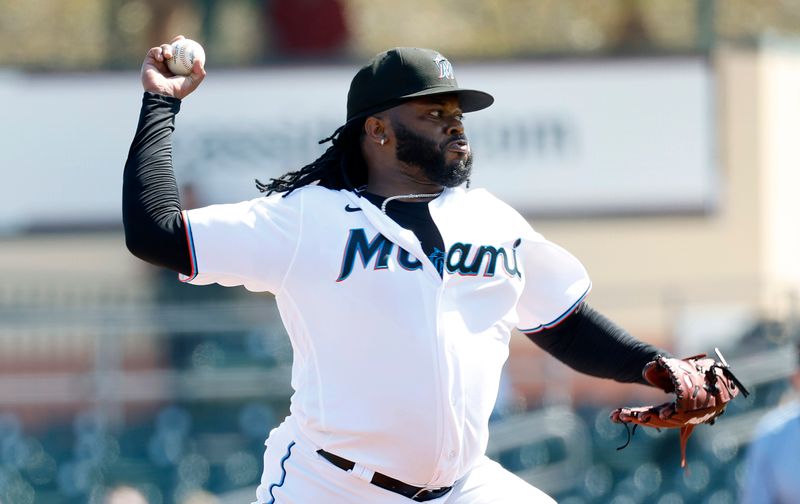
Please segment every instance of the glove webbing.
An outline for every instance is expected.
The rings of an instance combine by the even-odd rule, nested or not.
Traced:
[[[749,392],[747,389],[732,372],[718,349],[715,349],[723,364],[713,364],[706,373],[709,378],[713,378],[715,369],[720,369],[723,374],[739,388],[745,398],[749,396]],[[681,465],[682,469],[687,467],[686,456],[686,447],[689,439],[694,429],[698,424],[687,424],[680,428]],[[617,450],[621,450],[627,447],[630,443],[639,423],[634,423],[633,428],[629,429],[628,424],[632,422],[622,422],[626,429],[627,439],[623,445],[616,448]],[[724,409],[702,423],[713,425],[716,419],[724,413]],[[713,394],[717,393],[715,380],[707,391]],[[706,355],[701,355],[692,357],[686,360],[703,357]],[[660,432],[661,428],[653,427]],[[710,379],[707,381],[712,382]]]

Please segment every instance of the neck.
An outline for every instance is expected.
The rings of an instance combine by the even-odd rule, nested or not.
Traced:
[[[430,195],[429,198],[431,199],[440,194],[444,188],[440,186],[427,187],[412,189],[388,188],[384,190],[372,188],[369,184],[366,189],[366,191],[372,194],[385,198],[391,198],[401,200],[405,198],[410,199],[420,199],[425,200],[420,195]]]
[[[400,172],[396,172],[391,176],[387,176],[383,174],[370,173],[369,180],[366,189],[371,193],[384,197],[390,197],[407,194],[429,194],[440,193],[445,187],[432,182],[423,177],[416,177]]]
[[[422,168],[418,166],[400,161],[396,158],[394,153],[383,147],[376,147],[366,143],[362,147],[362,154],[367,170],[367,180],[366,191],[384,197],[391,197],[403,194],[423,194],[440,193],[445,187],[429,180]]]
[[[409,201],[416,200],[420,202],[427,202],[437,197],[441,194],[441,191],[434,193],[417,193],[401,194],[393,196],[387,197],[384,199],[381,205],[381,211],[386,215],[386,210],[388,203],[394,200],[407,200]]]

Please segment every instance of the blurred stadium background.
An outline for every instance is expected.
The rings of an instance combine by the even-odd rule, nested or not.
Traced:
[[[522,209],[539,231],[583,259],[594,279],[591,303],[637,336],[683,355],[720,347],[753,394],[736,400],[715,427],[700,427],[688,445],[690,472],[680,470],[677,432],[639,432],[624,452],[625,430],[607,420],[611,407],[666,399],[642,386],[625,386],[576,375],[516,336],[493,426],[490,454],[565,504],[596,503],[721,504],[736,503],[743,475],[743,459],[755,422],[783,398],[794,363],[789,348],[799,335],[800,241],[797,224],[800,109],[800,3],[788,0],[405,0],[401,2],[347,0],[0,0],[0,447],[0,502],[7,504],[58,503],[249,503],[259,479],[263,439],[287,413],[291,351],[271,298],[234,289],[189,287],[127,255],[121,232],[119,202],[122,169],[139,108],[138,66],[147,49],[180,33],[205,44],[209,77],[178,118],[175,159],[185,203],[192,206],[257,196],[251,179],[278,174],[316,156],[316,141],[342,121],[346,88],[355,68],[378,51],[400,45],[436,47],[453,61],[461,84],[494,92],[498,105],[467,120],[477,153],[476,180]]]

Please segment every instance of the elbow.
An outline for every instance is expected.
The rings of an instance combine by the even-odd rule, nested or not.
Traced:
[[[140,251],[140,245],[138,241],[126,232],[125,237],[125,244],[127,249],[133,256],[140,257],[141,252]]]
[[[124,233],[125,245],[128,251],[137,258],[141,258],[143,243],[143,232],[141,224],[142,220],[140,215],[136,210],[129,202],[125,192],[123,192],[122,219],[123,229]]]
[[[135,208],[131,209],[123,204],[123,213],[122,217],[125,243],[127,250],[134,256],[147,262],[151,262],[152,251],[155,239],[158,235],[158,228],[149,216]]]
[[[125,246],[131,254],[139,259],[152,265],[165,268],[188,275],[191,268],[191,264],[188,249],[185,245],[185,239],[180,229],[166,230],[160,227],[134,221],[124,221]]]
[[[125,244],[128,251],[134,256],[140,259],[148,262],[148,256],[149,256],[146,245],[146,242],[140,234],[133,230],[129,226],[125,226]]]
[[[154,236],[153,229],[147,225],[148,221],[135,213],[127,212],[123,208],[123,224],[125,244],[128,251],[134,256],[147,262],[151,262],[150,258],[151,254],[152,244]]]

